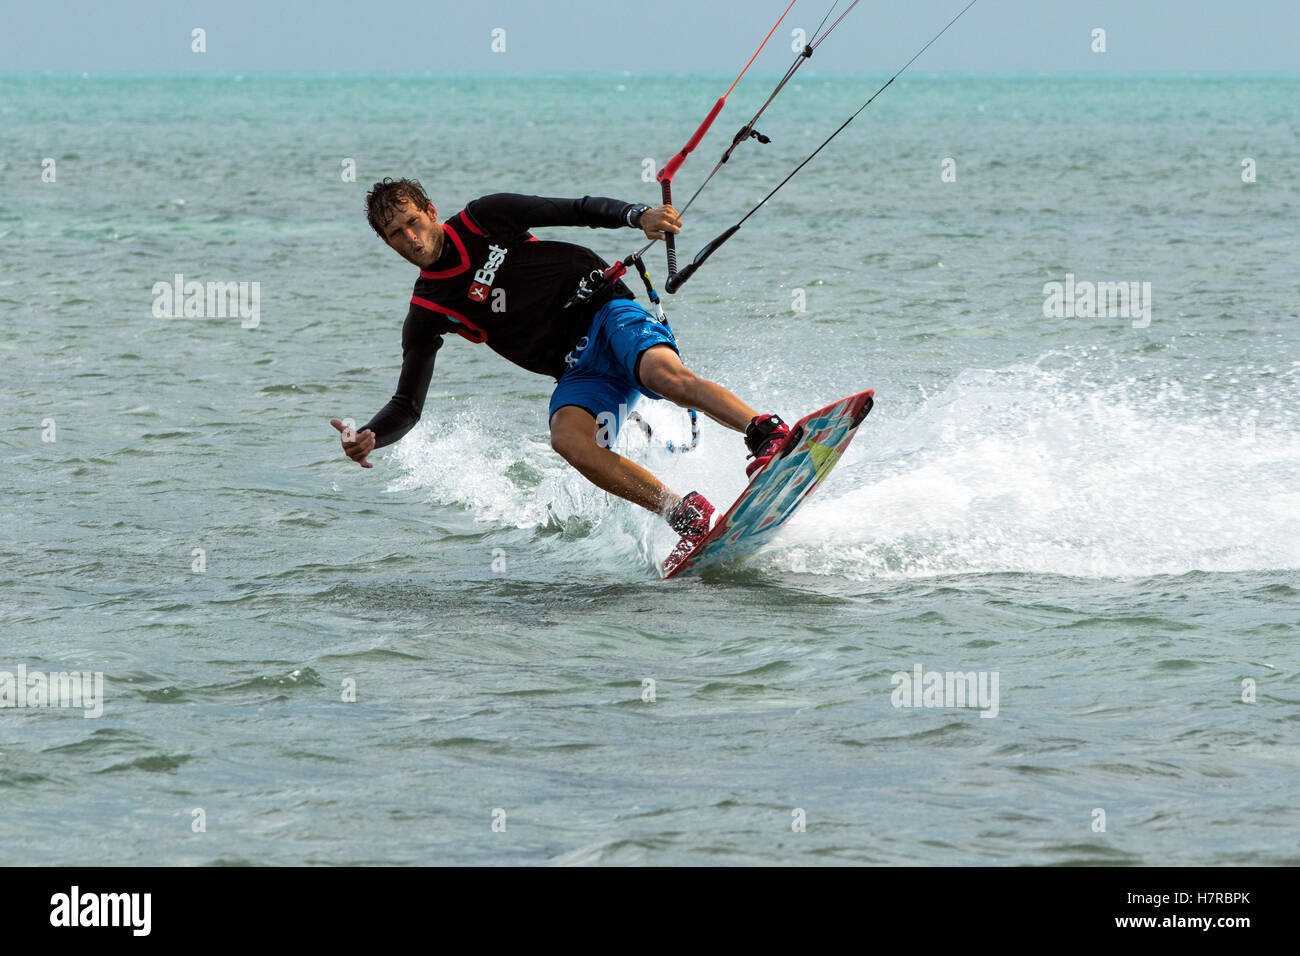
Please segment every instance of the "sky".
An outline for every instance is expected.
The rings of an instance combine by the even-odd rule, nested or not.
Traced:
[[[412,73],[445,72],[491,74],[616,73],[646,74],[727,73],[752,53],[789,0],[256,0],[95,0],[5,1],[0,21],[0,73],[54,72],[69,73]],[[1262,72],[1300,73],[1300,0],[977,0],[974,7],[912,68],[919,72],[1010,73],[1113,73]],[[808,66],[827,73],[893,73],[965,5],[966,0],[862,0]],[[778,72],[786,66],[794,28],[812,32],[832,0],[797,0],[755,72]],[[1105,30],[1106,52],[1094,52],[1093,30]],[[204,30],[205,52],[191,50],[194,29]]]

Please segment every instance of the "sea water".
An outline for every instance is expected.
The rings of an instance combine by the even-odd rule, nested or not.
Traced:
[[[490,191],[657,202],[654,176],[728,82],[720,77],[0,77],[0,299],[5,480],[0,568],[0,672],[102,675],[102,711],[27,701],[0,711],[0,862],[48,864],[650,863],[1297,864],[1300,565],[1300,78],[904,76],[665,303],[688,366],[788,421],[861,389],[876,389],[876,406],[830,479],[774,543],[741,568],[663,583],[655,569],[674,541],[664,522],[588,485],[549,448],[545,412],[552,384],[458,338],[440,352],[421,423],[363,470],[343,457],[331,417],[363,423],[393,394],[413,270],[368,230],[362,197],[380,177],[418,177],[444,217]],[[884,79],[803,75],[763,117],[769,146],[747,141],[685,216],[682,261],[748,211]],[[724,508],[745,485],[741,437],[705,420],[698,449],[676,456],[627,428],[617,445],[682,494],[695,488]],[[768,92],[771,78],[748,78],[675,184],[680,207]],[[222,315],[164,307],[176,282],[245,284]],[[538,228],[613,259],[639,246],[637,232]],[[686,438],[684,412],[645,406],[659,436]],[[1142,300],[1087,302],[1103,284],[1136,284]],[[662,249],[647,258],[662,287]]]

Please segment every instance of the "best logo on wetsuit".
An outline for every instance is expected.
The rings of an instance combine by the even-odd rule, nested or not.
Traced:
[[[484,266],[476,272],[474,283],[469,287],[468,298],[481,303],[486,301],[496,273],[501,266],[507,253],[505,248],[490,244],[489,249],[490,255]]]

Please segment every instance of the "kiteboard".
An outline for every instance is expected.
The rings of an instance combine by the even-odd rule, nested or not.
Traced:
[[[730,508],[693,550],[664,561],[661,570],[665,579],[741,560],[754,554],[790,519],[799,507],[824,481],[844,453],[873,404],[873,389],[840,400],[799,420],[781,450],[753,475],[749,484]]]

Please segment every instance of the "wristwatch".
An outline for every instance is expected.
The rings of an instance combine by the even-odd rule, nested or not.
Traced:
[[[642,214],[650,208],[647,204],[634,204],[626,212],[625,217],[628,227],[637,228]]]

